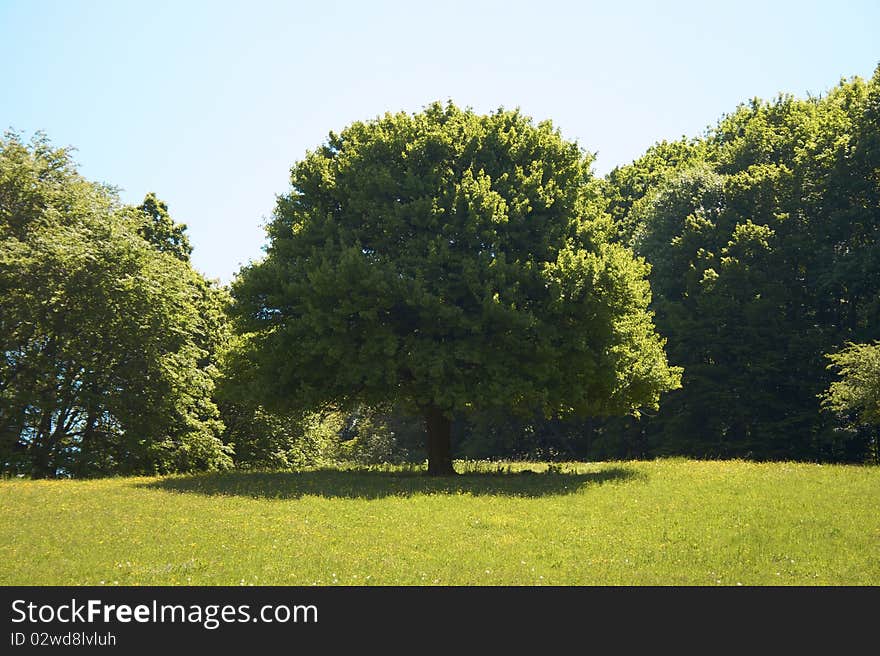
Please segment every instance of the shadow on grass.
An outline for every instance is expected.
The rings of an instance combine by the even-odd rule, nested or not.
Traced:
[[[537,497],[575,493],[588,486],[612,482],[620,482],[645,476],[641,472],[622,466],[609,466],[600,470],[584,473],[544,472],[525,471],[519,472],[472,472],[450,477],[433,478],[416,471],[322,470],[299,472],[229,472],[176,476],[138,485],[143,487],[174,492],[210,495],[231,495],[255,498],[296,499],[306,496],[355,499],[377,499],[396,496],[401,497],[436,494],[467,494],[477,496]]]

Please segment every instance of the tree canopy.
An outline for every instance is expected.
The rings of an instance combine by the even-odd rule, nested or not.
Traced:
[[[225,320],[222,294],[198,275],[180,255],[187,249],[168,254],[167,237],[153,232],[154,218],[140,208],[124,207],[109,188],[86,181],[77,172],[67,149],[53,148],[42,135],[25,144],[16,134],[6,134],[0,142],[0,381],[0,467],[3,471],[27,473],[37,476],[90,475],[113,472],[153,472],[225,467],[231,463],[229,451],[220,440],[222,425],[211,397],[215,378],[214,354],[224,340]],[[186,243],[166,212],[163,218],[177,247]]]
[[[243,269],[233,285],[234,313],[243,337],[233,362],[248,370],[250,388],[273,407],[400,403],[427,418],[430,472],[450,473],[449,421],[454,415],[482,408],[538,409],[548,416],[632,413],[643,407],[657,408],[660,393],[678,386],[680,370],[669,366],[647,306],[651,295],[646,278],[649,267],[624,246],[611,241],[613,228],[590,172],[591,158],[546,122],[536,125],[517,112],[500,110],[485,116],[450,105],[433,104],[418,114],[388,114],[373,121],[353,123],[292,167],[290,193],[279,198],[268,232],[267,257]]]

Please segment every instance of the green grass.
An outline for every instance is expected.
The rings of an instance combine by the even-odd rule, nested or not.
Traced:
[[[159,478],[124,478],[83,481],[1,481],[0,491],[0,584],[297,584],[617,585],[880,585],[880,468],[787,463],[703,462],[673,459],[648,462],[570,463],[548,473],[546,464],[497,465],[457,463],[469,473],[450,479],[430,480],[410,470],[386,468],[285,473],[235,473]]]

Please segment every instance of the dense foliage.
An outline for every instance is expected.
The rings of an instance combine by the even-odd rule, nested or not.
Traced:
[[[600,210],[601,200],[589,171],[590,160],[575,144],[564,141],[548,121],[537,126],[517,112],[499,111],[486,117],[437,103],[418,114],[388,114],[374,121],[354,123],[292,167],[292,192],[280,198],[268,231],[270,240],[265,259],[243,270],[233,286],[236,316],[243,334],[240,358],[252,371],[252,387],[263,401],[274,407],[334,405],[343,408],[394,401],[427,419],[430,469],[443,474],[451,469],[448,448],[450,418],[477,409],[538,410],[549,416],[625,414],[657,406],[660,393],[678,386],[679,370],[670,367],[646,306],[650,298],[646,266],[625,247],[610,241],[612,224]]]
[[[116,472],[156,472],[222,468],[232,463],[227,449],[220,440],[222,425],[212,397],[214,374],[213,357],[222,342],[226,325],[222,293],[196,274],[188,263],[188,248],[181,229],[169,221],[163,205],[148,197],[159,213],[121,205],[112,191],[80,177],[67,150],[54,148],[40,135],[27,144],[14,134],[6,134],[0,143],[0,405],[0,470],[37,476],[92,475]],[[172,230],[155,230],[157,219]]]
[[[723,119],[703,139],[660,144],[631,165],[614,171],[607,179],[609,204],[621,237],[653,265],[651,279],[658,330],[668,338],[669,360],[684,367],[683,388],[669,396],[657,416],[633,426],[646,454],[687,453],[701,456],[862,460],[876,450],[876,433],[842,431],[831,415],[819,412],[819,397],[831,382],[825,357],[852,342],[869,342],[880,335],[880,68],[872,81],[846,80],[824,97],[801,100],[786,96],[770,102],[752,101]]]

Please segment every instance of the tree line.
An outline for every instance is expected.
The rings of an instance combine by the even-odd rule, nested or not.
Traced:
[[[877,458],[877,432],[859,423],[878,409],[868,399],[846,391],[859,380],[865,381],[880,329],[880,68],[871,81],[845,81],[821,98],[780,97],[770,102],[753,100],[723,118],[703,138],[658,144],[633,164],[614,170],[606,180],[609,209],[618,227],[620,239],[653,264],[651,280],[658,330],[667,337],[670,360],[684,367],[682,388],[669,396],[655,418],[631,427],[631,437],[648,453],[685,453],[708,456],[859,461]],[[845,379],[834,383],[836,372]]]
[[[880,67],[871,80],[845,80],[824,96],[744,103],[698,138],[655,144],[643,157],[598,179],[591,172],[592,155],[562,137],[549,121],[537,124],[514,110],[482,115],[447,104],[352,124],[301,159],[291,170],[291,190],[277,200],[264,258],[243,268],[228,288],[207,280],[192,268],[186,229],[154,193],[137,206],[124,205],[114,189],[82,178],[68,149],[55,147],[41,133],[29,140],[8,132],[0,141],[0,461],[3,473],[43,477],[175,472],[243,467],[297,468],[339,460],[428,459],[430,473],[450,474],[453,457],[644,458],[667,455],[859,462],[877,461],[880,409]]]

